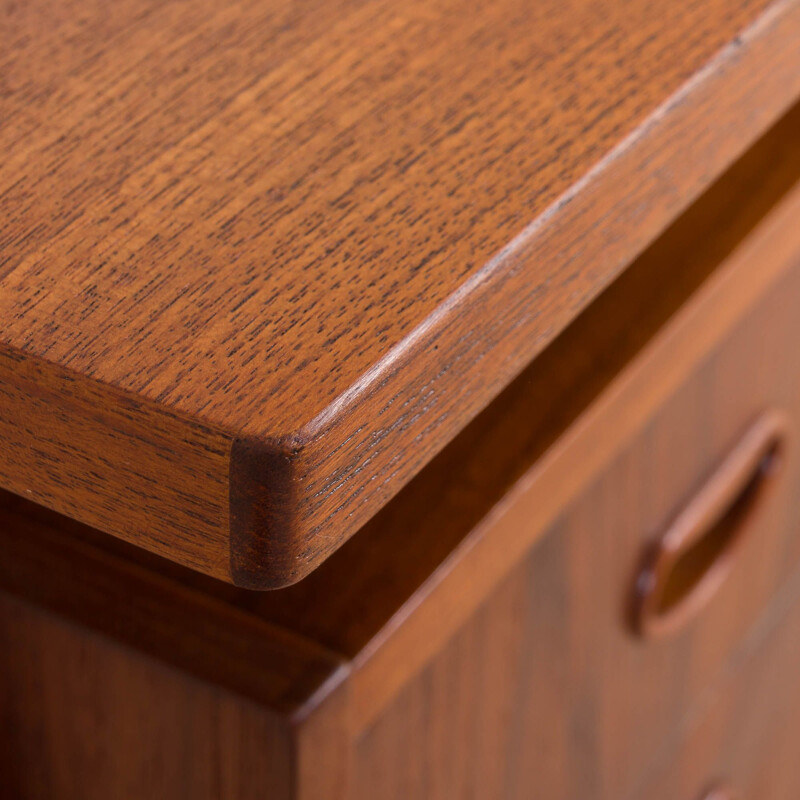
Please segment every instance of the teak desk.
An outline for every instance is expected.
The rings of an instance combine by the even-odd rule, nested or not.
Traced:
[[[0,797],[27,800],[502,800],[796,800],[800,795],[800,72],[800,0],[478,0],[4,0],[0,16]]]

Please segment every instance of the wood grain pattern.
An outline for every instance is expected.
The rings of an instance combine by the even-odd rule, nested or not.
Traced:
[[[795,306],[799,290],[797,217],[800,212],[800,189],[796,189],[734,253],[623,371],[608,385],[456,548],[413,596],[359,653],[354,681],[354,717],[365,722],[445,643],[454,629],[463,624],[557,518],[560,510],[576,499],[602,473],[621,448],[640,437],[657,410],[689,380],[697,381],[695,402],[700,410],[718,378],[720,384],[712,421],[700,429],[686,453],[705,447],[713,431],[738,408],[743,414],[728,434],[732,438],[768,404],[774,389],[778,405],[794,408],[798,399],[797,377],[800,372],[791,332],[797,325]],[[737,372],[746,359],[757,378]],[[761,383],[761,369],[771,373],[771,378]],[[725,360],[725,367],[715,371],[716,358]],[[710,371],[703,382],[704,366]],[[784,356],[771,361],[783,349]]]
[[[227,600],[355,659],[418,591],[435,583],[447,570],[451,555],[480,525],[559,439],[584,416],[613,383],[669,325],[670,318],[693,299],[800,178],[800,106],[791,112],[674,224],[491,405],[349,542],[302,582],[279,591],[262,593],[225,590]],[[740,271],[737,307],[758,296],[759,276],[769,274],[748,269]],[[584,455],[578,446],[558,470],[561,478],[581,474]],[[526,535],[515,535],[510,553],[520,554],[541,531],[526,529]],[[219,593],[222,587],[199,576],[181,575],[204,591]],[[699,312],[689,342],[703,329],[705,313]],[[543,491],[537,513],[554,508]],[[626,410],[637,406],[638,389],[625,400]],[[495,564],[496,553],[484,563]],[[562,486],[575,485],[571,477]]]
[[[554,625],[547,613],[568,603],[554,579],[539,594],[533,585],[511,581],[486,605],[358,741],[353,800],[416,798],[423,800],[489,798],[500,800],[707,800],[704,790],[723,780],[740,790],[734,800],[793,800],[800,785],[796,754],[797,716],[800,701],[796,677],[800,663],[799,588],[796,574],[773,608],[751,629],[713,684],[692,698],[686,683],[697,679],[692,657],[672,674],[639,673],[634,683],[610,671],[596,674],[593,661],[602,644],[588,626],[575,619],[569,626]],[[658,729],[648,712],[672,701],[675,727]],[[567,649],[564,642],[585,635],[586,641],[580,652]],[[711,649],[714,644],[699,636],[685,645],[687,654],[699,644]],[[633,707],[648,683],[651,690],[648,706]],[[556,563],[555,538],[545,546]],[[599,690],[613,684],[613,697],[605,698]],[[549,604],[538,604],[549,593]]]
[[[707,283],[721,273],[723,285],[730,279],[719,264],[741,244],[800,177],[800,152],[795,145],[800,129],[800,106],[793,111],[645,252],[608,291],[381,513],[333,557],[300,584],[275,592],[255,593],[235,589],[174,568],[174,580],[314,642],[347,660],[360,659],[391,637],[399,620],[408,623],[374,665],[368,661],[360,681],[357,719],[369,719],[465,619],[547,527],[566,493],[579,491],[613,447],[622,446],[640,409],[652,408],[686,373],[679,370],[665,386],[660,380],[669,363],[686,364],[686,353],[697,353],[698,342],[710,339],[705,326],[711,321],[713,343],[724,337],[747,305],[755,300],[791,262],[779,263],[777,271],[766,270],[759,254],[759,270],[737,266],[734,293],[712,292],[714,313],[709,312]],[[490,536],[480,521],[493,514],[516,485],[547,454],[560,437],[589,413],[597,437],[588,449],[602,456],[589,461],[579,439],[557,457],[555,476],[522,505],[519,517],[528,521],[522,530],[504,526]],[[669,324],[670,318],[685,304],[699,307],[677,353],[664,343],[648,369],[623,396],[609,420],[608,402],[599,414],[591,408]],[[36,530],[56,527],[102,551],[113,544],[77,523],[66,527],[51,514],[26,503],[25,515],[38,521]],[[120,544],[116,563],[138,562],[158,573],[171,573],[163,562]],[[110,581],[82,571],[80,581],[89,587]],[[65,545],[56,534],[45,550],[63,553]],[[109,583],[114,596],[126,593],[127,580]],[[601,435],[614,425],[618,440]],[[659,387],[655,394],[647,383],[648,375]],[[43,572],[60,572],[56,564],[48,564]],[[418,607],[423,596],[433,612]],[[762,241],[779,240],[770,230]],[[720,305],[730,313],[718,321]],[[148,650],[141,638],[135,645]]]
[[[664,756],[660,765],[636,797],[649,800],[670,800],[683,797],[706,800],[701,791],[713,785],[727,788],[729,794],[713,795],[708,800],[792,800],[800,794],[800,766],[796,754],[800,715],[800,688],[796,679],[800,663],[800,632],[797,597],[788,592],[780,600],[785,610],[758,627],[752,644],[758,650],[751,658],[732,662],[722,680],[707,696],[674,737],[672,751]]]
[[[627,607],[643,551],[702,484],[704,476],[763,408],[787,408],[796,424],[800,417],[800,364],[794,343],[799,335],[795,301],[800,294],[800,252],[796,224],[799,195],[779,215],[794,250],[757,301],[753,287],[772,261],[767,242],[782,251],[775,228],[762,229],[757,246],[732,261],[724,282],[730,290],[741,278],[745,314],[707,351],[700,331],[719,308],[730,309],[732,296],[707,287],[703,302],[682,320],[683,343],[667,333],[644,358],[644,368],[613,398],[621,420],[641,415],[631,441],[616,454],[623,426],[607,419],[570,457],[565,443],[553,483],[538,474],[483,527],[485,537],[463,546],[394,627],[357,660],[353,677],[355,718],[366,723],[359,740],[356,773],[357,797],[468,798],[632,798],[663,760],[671,737],[701,705],[743,640],[773,602],[781,586],[797,586],[800,466],[797,450],[788,445],[785,481],[751,522],[727,581],[692,622],[664,640],[641,642],[628,628]],[[579,491],[520,565],[520,548],[536,537],[548,503],[557,505],[557,490],[603,440],[607,442],[602,471]],[[673,385],[658,387],[654,377],[674,371],[665,356],[679,358],[681,371]],[[423,665],[410,681],[412,659]],[[792,680],[785,666],[781,686]],[[773,709],[781,693],[774,688]]]
[[[181,787],[229,800],[251,797],[254,787],[237,771],[252,758],[258,787],[278,798],[354,800],[360,797],[530,797],[594,800],[635,798],[673,757],[728,671],[763,642],[753,633],[784,608],[781,591],[799,591],[800,460],[795,438],[786,446],[784,468],[769,497],[752,514],[727,580],[692,622],[662,641],[644,643],[628,629],[627,606],[643,551],[703,486],[706,478],[766,408],[781,408],[795,429],[800,423],[800,372],[796,300],[800,293],[799,189],[795,110],[668,231],[529,370],[438,459],[383,514],[382,526],[363,531],[305,582],[278,592],[252,593],[203,577],[9,493],[0,493],[0,590],[65,618],[68,626],[27,610],[0,599],[0,632],[9,644],[0,660],[12,690],[0,691],[0,731],[39,772],[16,765],[13,775],[23,800],[41,793],[73,795],[100,741],[96,783],[107,796],[136,800],[139,787],[181,793]],[[485,490],[436,542],[432,528],[414,527],[414,513],[441,523],[478,486]],[[530,414],[531,402],[556,385],[571,402],[541,419]],[[86,706],[74,719],[43,701],[53,693]],[[210,753],[203,766],[181,782],[182,769],[192,769],[185,752]],[[81,657],[91,677],[110,664],[89,700]],[[132,720],[134,735],[148,738],[138,752],[120,724]],[[85,732],[59,745],[75,724]],[[771,715],[758,728],[772,736]],[[517,435],[497,435],[507,423]],[[489,456],[501,442],[506,455]]]
[[[288,800],[293,797],[292,738],[284,719],[247,700],[169,668],[138,653],[0,593],[0,742],[1,795],[7,800],[175,800],[188,797],[197,800]]]
[[[800,94],[800,6],[792,1],[683,0],[657,10],[650,4],[489,2],[465,11],[463,2],[361,3],[356,0],[215,4],[207,0],[122,0],[111,14],[104,2],[7,4],[0,69],[0,170],[0,373],[3,387],[1,485],[211,575],[252,587],[277,586],[305,575],[382,506],[493,397],[672,219]]]

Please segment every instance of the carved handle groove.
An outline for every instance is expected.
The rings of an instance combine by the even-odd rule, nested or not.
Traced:
[[[767,497],[780,469],[788,442],[789,421],[783,413],[771,411],[762,415],[745,433],[738,443],[649,550],[637,575],[634,591],[633,622],[636,632],[644,638],[671,632],[682,627],[700,611],[717,591],[728,575],[734,553],[752,526],[748,522]]]

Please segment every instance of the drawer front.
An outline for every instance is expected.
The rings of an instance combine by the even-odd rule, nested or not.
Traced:
[[[692,365],[685,376],[648,415],[633,437],[579,496],[571,501],[542,539],[450,642],[365,729],[360,739],[356,771],[359,797],[539,797],[545,800],[617,800],[630,796],[658,763],[666,741],[719,678],[800,561],[800,347],[800,258],[785,260],[785,266],[731,326],[724,339],[704,350],[702,341],[688,343],[686,355]],[[730,272],[756,276],[776,253],[748,245],[717,277],[722,287]],[[647,375],[659,375],[660,363],[649,363]],[[650,392],[648,381],[631,394]],[[521,518],[513,512],[497,525]],[[716,314],[719,304],[698,310]]]
[[[800,760],[797,756],[797,744],[800,737],[800,612],[800,586],[793,584],[789,606],[760,625],[752,638],[753,650],[723,676],[722,680],[710,690],[701,708],[680,732],[678,741],[636,796],[644,800],[794,800],[800,796]]]
[[[559,711],[572,721],[558,742],[566,762],[578,767],[587,784],[564,797],[625,798],[656,760],[665,736],[677,727],[721,673],[750,629],[770,608],[776,593],[800,563],[800,477],[796,435],[800,418],[800,367],[795,346],[800,330],[793,307],[800,296],[800,270],[794,270],[760,307],[754,310],[725,343],[702,361],[697,370],[648,422],[639,436],[577,502],[566,511],[517,576],[536,605],[534,626],[557,622],[537,644],[564,661],[567,677],[550,687],[547,670],[526,714],[535,725],[537,698],[553,691],[559,698]]]

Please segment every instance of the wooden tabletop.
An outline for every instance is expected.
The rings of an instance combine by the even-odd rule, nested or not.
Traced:
[[[372,0],[116,0],[0,1],[0,485],[208,574],[251,587],[281,586],[306,574],[373,515],[757,136],[800,95],[800,7],[795,0],[680,0],[664,4],[641,0]]]

